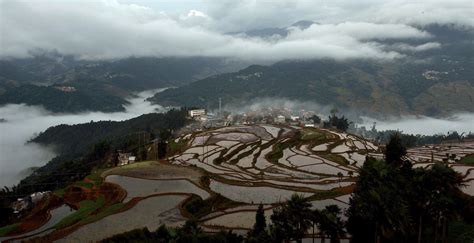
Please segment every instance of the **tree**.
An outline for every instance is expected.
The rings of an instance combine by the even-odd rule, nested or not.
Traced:
[[[463,213],[458,210],[465,207],[463,205],[467,203],[459,188],[463,185],[462,175],[456,172],[451,168],[444,164],[436,163],[430,169],[425,171],[422,180],[424,180],[423,184],[427,186],[424,193],[426,194],[427,204],[430,205],[427,209],[427,213],[430,220],[434,222],[435,234],[435,242],[440,238],[445,242],[446,236],[446,230],[449,222],[462,214]]]
[[[159,239],[159,242],[169,242],[169,241],[171,238],[171,236],[167,228],[166,229],[166,225],[162,224],[155,232],[155,237]]]
[[[309,118],[309,119],[313,121],[315,123],[320,123],[321,122],[321,118],[319,116],[315,115],[314,115]]]
[[[413,169],[410,161],[404,161],[398,166],[394,166],[383,161],[378,161],[372,158],[368,158],[361,169],[347,213],[348,218],[347,229],[353,237],[353,242],[440,242],[447,242],[447,230],[449,222],[462,219],[463,213],[468,214],[469,202],[459,188],[462,186],[462,176],[446,165],[439,163],[435,164],[429,169],[419,168]]]
[[[403,161],[402,161],[403,156],[405,156],[407,152],[405,147],[402,142],[400,135],[400,133],[396,132],[398,133],[395,133],[390,136],[390,140],[386,146],[385,153],[385,159],[388,164],[391,164],[397,166],[401,165]]]
[[[378,161],[372,158],[368,158],[359,172],[359,177],[352,197],[350,200],[350,206],[347,212],[348,218],[347,229],[352,236],[354,242],[378,242],[382,239],[397,237],[405,234],[410,228],[410,218],[408,204],[407,200],[405,196],[406,187],[402,176],[399,172],[399,168],[393,167],[382,161]]]
[[[170,231],[163,224],[155,232],[150,232],[147,228],[137,229],[127,232],[119,234],[103,240],[100,242],[149,242],[166,243],[170,242],[183,243],[206,243],[210,242],[215,243],[240,243],[243,241],[243,237],[234,233],[231,231],[224,231],[222,230],[214,234],[207,234],[202,232],[197,225],[195,221],[188,221],[183,227]],[[255,241],[257,242],[270,243],[269,241]]]
[[[320,210],[316,209],[314,210],[313,210],[311,215],[312,225],[312,242],[314,243],[315,234],[315,230],[320,221],[322,216]],[[319,235],[321,238],[323,243],[325,241],[325,237],[322,231],[319,231]]]
[[[331,238],[331,243],[336,243],[340,242],[339,238],[345,236],[344,223],[340,217],[341,209],[336,205],[327,205],[324,210],[319,211],[318,216],[318,226],[321,233],[323,243],[325,240],[325,236],[327,235]]]
[[[183,235],[190,236],[196,238],[197,238],[198,235],[202,233],[202,229],[199,226],[196,219],[192,218],[192,219],[187,220],[183,226],[180,230],[180,234]]]
[[[326,127],[334,127],[340,130],[345,131],[349,128],[350,123],[348,119],[343,116],[339,118],[334,114],[336,113],[332,113],[332,115],[328,117],[328,122],[323,125]]]
[[[342,180],[343,176],[342,172],[338,172],[337,175],[339,179],[339,185],[341,188],[341,184],[340,184]]]
[[[279,207],[275,208],[271,217],[272,223],[272,233],[273,237],[279,239],[279,240],[283,239],[287,241],[294,240],[300,242],[311,225],[311,204],[302,195],[294,194],[285,204]]]
[[[263,205],[261,204],[260,204],[257,210],[255,220],[256,218],[256,221],[251,232],[251,235],[256,236],[265,231],[266,225],[266,221],[264,213]]]
[[[353,171],[349,171],[348,174],[351,178],[352,177],[354,173]]]

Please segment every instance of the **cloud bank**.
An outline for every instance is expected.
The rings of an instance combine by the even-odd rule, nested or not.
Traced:
[[[135,56],[199,56],[235,58],[253,61],[276,61],[286,59],[332,58],[336,59],[363,58],[390,59],[404,57],[407,51],[424,51],[430,48],[437,48],[440,44],[430,42],[431,34],[410,25],[437,23],[445,24],[452,23],[461,26],[474,26],[469,1],[451,1],[447,3],[439,1],[419,1],[415,3],[397,0],[382,4],[375,1],[365,1],[354,3],[350,1],[335,1],[331,5],[326,1],[307,1],[303,0],[287,1],[204,1],[202,10],[190,10],[186,13],[172,14],[143,5],[120,2],[113,0],[85,1],[55,1],[46,3],[42,1],[16,1],[0,0],[1,7],[0,22],[1,39],[0,58],[27,57],[36,50],[57,51],[63,54],[76,56],[81,59],[114,59]],[[289,36],[278,38],[250,38],[243,36],[232,36],[223,33],[264,27],[287,26],[292,22],[303,19],[315,20],[321,22],[303,30],[296,27],[290,28]],[[394,49],[384,45],[380,40],[391,40],[418,39],[427,42],[419,47],[401,43],[402,48]]]

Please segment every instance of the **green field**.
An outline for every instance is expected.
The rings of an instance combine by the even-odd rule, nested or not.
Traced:
[[[474,164],[474,154],[470,154],[468,155],[467,155],[460,160],[459,163],[466,164],[472,164],[470,165]]]
[[[17,224],[13,224],[2,227],[0,227],[0,237],[6,236],[8,234],[13,231],[17,229],[20,224],[18,222]]]
[[[98,199],[94,201],[90,200],[85,200],[80,202],[80,206],[78,210],[70,215],[62,219],[59,223],[55,225],[55,228],[62,228],[73,224],[84,219],[91,214],[99,209],[103,207],[105,200],[104,196],[102,194]]]

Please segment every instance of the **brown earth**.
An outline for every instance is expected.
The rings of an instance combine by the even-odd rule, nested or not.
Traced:
[[[29,212],[24,216],[21,223],[17,229],[13,232],[12,232],[7,236],[12,236],[19,235],[35,230],[39,228],[43,225],[49,220],[51,216],[49,211],[60,206],[63,202],[60,198],[51,193],[46,198],[41,201]]]

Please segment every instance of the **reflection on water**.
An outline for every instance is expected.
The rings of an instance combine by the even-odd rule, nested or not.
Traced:
[[[35,230],[19,235],[18,235],[11,237],[4,237],[0,238],[0,242],[9,239],[16,239],[20,238],[22,239],[17,241],[20,241],[25,240],[31,238],[40,236],[45,235],[53,231],[52,227],[54,227],[60,220],[74,212],[76,211],[66,205],[63,205],[50,211],[51,216],[49,220],[43,225],[39,228]]]

